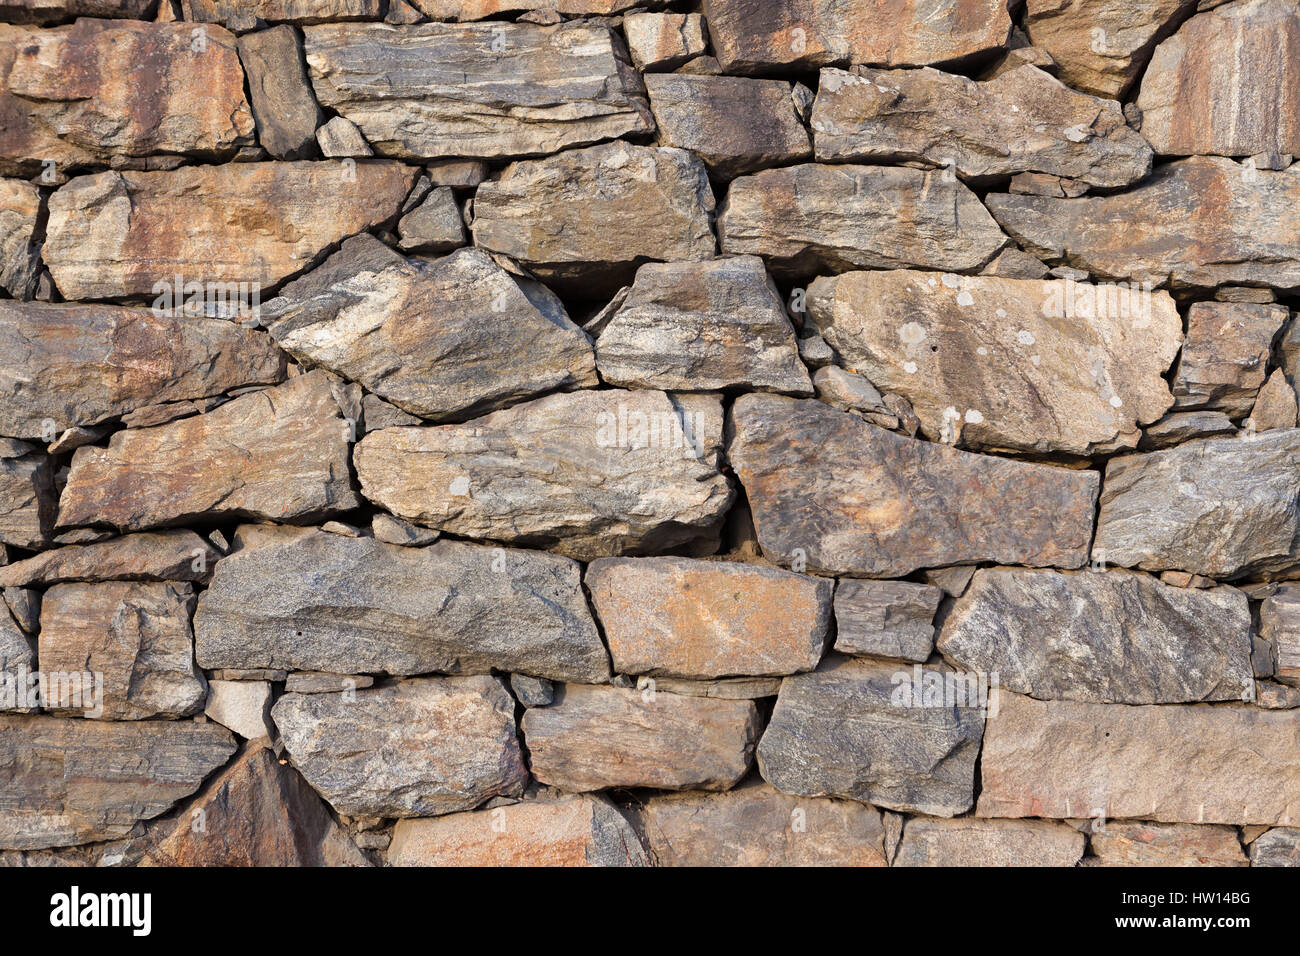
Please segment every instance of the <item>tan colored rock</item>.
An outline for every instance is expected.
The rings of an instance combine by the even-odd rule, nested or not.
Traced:
[[[760,698],[777,696],[782,681],[781,677],[737,677],[712,680],[696,680],[662,677],[650,677],[642,676],[637,678],[636,685],[638,690],[644,691],[648,689],[685,696],[704,697],[727,700],[755,700]]]
[[[582,22],[551,27],[496,22],[467,25],[432,23],[409,26],[330,24],[305,29],[305,54],[319,102],[356,124],[379,155],[407,158],[475,157],[496,158],[540,155],[654,129],[640,80],[620,41],[606,25]]]
[[[749,769],[761,724],[753,702],[692,697],[603,686],[570,684],[557,687],[555,700],[550,706],[527,709],[521,723],[534,776],[541,782],[570,791],[588,791],[614,787],[647,787],[672,790],[727,790],[740,780]]]
[[[84,17],[146,19],[158,0],[3,0],[0,4],[0,18],[7,22],[20,23],[41,23],[58,21],[72,17]]]
[[[930,656],[934,643],[933,620],[944,591],[932,585],[901,581],[878,581],[845,579],[838,582],[835,592],[834,609],[836,624],[835,650],[845,654],[895,658],[924,663]]]
[[[1279,827],[1270,829],[1256,838],[1250,845],[1250,860],[1252,866],[1285,866],[1289,867],[1300,866],[1300,828]]]
[[[0,178],[0,286],[15,298],[29,299],[34,295],[40,260],[40,245],[33,241],[42,204],[39,190],[30,183]]]
[[[1197,705],[1131,706],[1073,702],[1047,702],[1003,692],[997,717],[987,722],[981,761],[983,786],[976,813],[982,817],[1028,817],[1072,818],[1101,815],[1106,819],[1138,817],[1159,822],[1243,824],[1282,824],[1300,814],[1300,752],[1296,747],[1297,714],[1236,705],[1217,706]]]
[[[1073,867],[1082,859],[1086,841],[1084,834],[1068,825],[1035,820],[984,820],[975,818],[943,819],[916,817],[905,822],[902,840],[893,865],[904,867]]]
[[[312,372],[269,390],[242,396],[208,413],[154,428],[116,432],[107,448],[85,447],[76,451],[61,501],[60,526],[107,524],[126,531],[186,522],[194,517],[223,515],[283,521],[307,521],[356,507],[360,502],[353,489],[348,467],[349,431],[322,372]]]
[[[185,20],[204,22],[225,22],[233,29],[251,29],[258,21],[307,23],[342,20],[376,19],[383,13],[381,0],[180,0]]]
[[[316,101],[306,74],[298,35],[291,26],[282,25],[240,37],[237,44],[240,59],[248,78],[252,110],[257,126],[259,144],[275,159],[304,159],[316,155],[316,130],[323,120],[323,114]]]
[[[1246,866],[1248,863],[1235,827],[1222,826],[1113,821],[1106,821],[1102,829],[1092,834],[1090,841],[1092,850],[1103,866],[1198,866]]]
[[[964,178],[975,179],[1034,172],[1073,179],[1097,187],[1120,188],[1143,179],[1151,169],[1152,150],[1141,136],[1127,125],[1118,103],[1075,92],[1044,71],[1028,65],[981,82],[931,69],[882,71],[864,69],[855,74],[836,69],[823,69],[811,121],[818,162],[895,162],[915,160],[945,167]]]
[[[623,27],[631,57],[635,65],[641,70],[671,70],[706,52],[708,48],[703,17],[698,14],[658,13],[643,12],[630,14],[623,18]]]
[[[1188,331],[1172,380],[1176,409],[1214,409],[1237,418],[1250,412],[1259,389],[1263,385],[1273,343],[1288,318],[1289,311],[1285,306],[1270,304],[1198,302],[1190,306],[1187,317]]]
[[[327,158],[366,158],[374,156],[374,152],[356,125],[342,116],[336,115],[320,126],[316,131],[316,139],[322,154]]]
[[[275,732],[270,717],[272,701],[272,687],[269,682],[248,680],[240,681],[213,680],[208,682],[208,694],[204,710],[205,716],[226,727],[245,739],[254,740],[264,737],[274,738]]]
[[[1195,15],[1157,47],[1144,74],[1136,102],[1142,113],[1142,134],[1161,155],[1198,155],[1251,156],[1261,153],[1300,154],[1300,65],[1294,53],[1300,45],[1300,10],[1290,0],[1238,0]]]
[[[398,224],[399,241],[398,246],[402,251],[446,252],[465,244],[466,236],[463,217],[451,187],[439,187],[432,190],[422,203],[404,215]]]
[[[30,454],[21,457],[0,459],[0,543],[33,550],[47,546],[52,529],[57,503],[51,459],[44,455]]]
[[[125,580],[158,581],[205,581],[221,554],[200,536],[191,531],[178,529],[153,533],[142,533],[81,545],[68,545],[47,550],[0,568],[0,588],[37,586],[42,587],[62,582]]]
[[[233,36],[219,26],[205,27],[197,50],[190,23],[165,24],[126,20],[82,19],[70,26],[41,30],[0,24],[0,172],[33,176],[52,162],[57,172],[162,153],[185,154],[216,158],[253,143],[254,120],[244,95],[244,76]]]
[[[885,866],[881,813],[876,808],[853,801],[800,797],[785,794],[760,781],[749,781],[725,793],[688,793],[651,796],[639,807],[638,814],[653,862],[659,866],[717,867],[754,866]]]
[[[399,820],[386,856],[389,866],[526,866],[530,867],[647,866],[649,861],[643,844],[619,809],[604,797],[582,794],[546,800],[529,800],[495,808],[432,818]]]
[[[584,15],[609,16],[635,7],[644,8],[662,7],[667,0],[410,0],[416,7],[432,19],[439,20],[470,21],[493,17],[504,13],[550,11],[571,16]]]
[[[1273,676],[1283,684],[1300,687],[1300,587],[1293,585],[1284,585],[1264,600],[1259,608],[1260,636],[1269,642],[1272,650]]]
[[[733,181],[718,216],[718,230],[723,253],[761,255],[774,273],[844,272],[854,269],[887,269],[914,266],[963,272],[976,270],[991,259],[1008,241],[976,196],[954,176],[947,179],[939,172],[900,167],[809,164],[765,171]]]
[[[186,282],[274,284],[305,269],[315,257],[334,243],[396,216],[417,172],[391,163],[289,162],[186,167],[169,172],[107,172],[74,179],[49,197],[50,218],[43,256],[60,291],[69,299],[157,295],[156,283],[172,283],[179,272]]]
[[[1260,389],[1250,416],[1246,422],[1247,427],[1259,432],[1275,429],[1293,429],[1297,423],[1297,398],[1282,369],[1275,369]]]

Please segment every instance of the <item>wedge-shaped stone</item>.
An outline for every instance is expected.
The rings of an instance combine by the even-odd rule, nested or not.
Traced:
[[[557,689],[553,704],[527,710],[521,722],[533,773],[539,781],[570,791],[590,791],[613,787],[647,787],[672,790],[727,790],[747,773],[761,725],[756,707],[751,701],[723,700],[600,686],[572,684]]]
[[[515,731],[514,701],[500,679],[487,676],[411,679],[386,686],[336,694],[286,694],[276,703],[271,714],[294,766],[339,814],[394,818],[437,815],[471,809],[496,796],[519,796],[528,779]]]
[[[885,431],[852,414],[833,410],[819,401],[753,394],[740,397],[733,407],[729,458],[747,493],[764,555],[785,566],[800,561],[809,571],[872,577],[901,577],[918,569],[984,561],[1073,568],[1086,562],[1098,484],[1097,473],[1017,462],[963,452]]]
[[[238,551],[221,562],[195,616],[198,661],[205,668],[271,669],[404,675],[427,673],[488,673],[491,668],[559,680],[599,682],[610,677],[608,657],[583,596],[579,565],[556,555],[443,541],[426,548],[412,548],[317,531]]]
[[[1016,867],[1075,866],[1083,856],[1086,840],[1084,834],[1070,825],[1042,821],[962,819],[934,819],[919,817],[907,821],[894,865],[908,867]]]
[[[317,371],[293,379],[280,386],[242,396],[208,413],[147,429],[130,429],[115,433],[107,448],[83,447],[76,451],[61,502],[59,521],[62,526],[101,524],[128,531],[182,523],[197,517],[225,516],[285,521],[307,521],[356,507],[360,502],[353,489],[348,466],[349,429],[332,394],[325,373]]]
[[[228,730],[211,723],[156,721],[123,723],[44,716],[0,715],[0,775],[5,781],[5,798],[0,804],[0,847],[26,850],[121,838],[139,821],[154,818],[197,790],[205,778],[234,754],[237,745]]]
[[[974,770],[984,726],[984,715],[977,702],[940,701],[929,707],[918,686],[915,696],[910,691],[915,670],[925,681],[944,677],[940,672],[836,655],[826,660],[816,672],[786,678],[756,755],[763,778],[785,793],[848,798],[889,808],[949,817],[969,810],[974,798]]]
[[[844,4],[831,0],[705,0],[704,11],[715,52],[726,73],[770,72],[785,67],[804,68],[851,62],[896,66],[919,66],[955,61],[998,50],[1010,37],[1012,24],[1004,0],[940,0],[930,3],[913,0],[886,0],[869,4]]]
[[[808,274],[820,271],[842,272],[854,269],[885,269],[914,266],[963,272],[976,270],[993,258],[1008,241],[976,196],[958,180],[938,172],[899,167],[809,164],[760,172],[733,181],[718,216],[718,232],[724,253],[761,255],[775,273]]]
[[[38,657],[43,671],[57,673],[89,672],[102,679],[102,697],[92,702],[44,700],[45,709],[109,720],[138,720],[156,716],[181,717],[201,710],[207,695],[207,683],[195,664],[191,621],[196,597],[190,584],[124,582],[58,584],[45,593],[42,603]]]
[[[643,261],[699,261],[713,257],[715,242],[710,220],[715,199],[701,161],[686,150],[637,146],[619,142],[567,152],[544,159],[512,163],[494,180],[483,183],[475,193],[472,227],[475,245],[516,258],[542,279],[577,280],[584,276],[630,276],[633,268]]]
[[[28,549],[38,549],[47,545],[57,507],[57,497],[54,485],[51,459],[42,454],[31,454],[20,457],[0,459],[0,545],[6,544]]]
[[[1000,225],[1031,254],[1087,271],[1096,278],[1172,283],[1174,287],[1212,287],[1226,283],[1296,289],[1300,283],[1300,166],[1278,172],[1255,170],[1218,157],[1195,157],[1159,166],[1149,178],[1125,192],[1114,195],[1069,199],[1011,194],[991,194],[984,201]]]
[[[881,390],[906,397],[929,439],[978,448],[1083,454],[1138,443],[1141,426],[1159,419],[1174,402],[1164,375],[1182,342],[1182,320],[1169,293],[1075,283],[1071,280],[1026,280],[902,271],[860,272],[816,280],[808,290],[808,312],[813,324],[844,361]]]
[[[618,673],[704,679],[728,676],[775,676],[813,669],[820,660],[827,640],[833,582],[760,565],[669,557],[600,559],[589,566],[585,579]]]
[[[604,797],[583,794],[542,800],[530,800],[487,811],[460,813],[429,819],[400,820],[396,825],[386,859],[390,866],[521,866],[532,867],[645,866],[650,864],[643,843],[621,811]]]
[[[846,654],[893,658],[922,662],[929,658],[934,644],[933,619],[943,594],[942,588],[930,585],[901,581],[877,581],[846,579],[837,583],[834,600],[836,627],[835,650]]]
[[[276,159],[303,159],[316,155],[316,130],[324,118],[308,80],[297,33],[291,26],[283,25],[241,36],[237,44],[241,62],[247,74],[251,106],[257,126],[259,145]]]
[[[10,175],[39,173],[49,161],[61,170],[162,153],[218,156],[254,142],[254,121],[244,94],[244,76],[233,36],[218,25],[204,29],[201,50],[196,50],[191,24],[80,18],[74,25],[45,30],[0,25],[0,171]]]
[[[36,281],[40,271],[40,243],[34,240],[42,203],[40,192],[32,184],[18,180],[0,179],[0,286],[15,298],[30,299],[34,293]]]
[[[509,408],[467,423],[430,428],[392,428],[368,434],[356,447],[355,464],[365,497],[402,518],[457,535],[552,549],[582,560],[603,556],[661,551],[711,536],[716,541],[718,526],[734,495],[718,466],[722,427],[721,403],[717,395],[671,395],[655,391],[600,390],[557,394]]]
[[[1152,571],[1179,570],[1217,578],[1234,578],[1253,571],[1275,571],[1295,566],[1300,560],[1300,429],[1268,431],[1249,438],[1210,438],[1142,455],[1128,455],[1111,459],[1107,465],[1093,554],[1094,560]]]
[[[273,338],[299,360],[333,370],[407,411],[436,420],[469,416],[558,388],[598,384],[591,344],[584,332],[570,321],[561,303],[540,284],[514,278],[478,249],[465,249],[433,262],[407,259],[365,233],[345,242],[341,250],[316,270],[286,286],[281,296],[263,306],[263,317]]]
[[[1,0],[0,5],[0,20],[17,23],[45,23],[78,17],[147,19],[157,4],[157,0]]]
[[[215,166],[193,166],[161,172],[108,172],[73,179],[49,198],[50,215],[43,257],[61,293],[69,300],[156,295],[158,282],[173,283],[178,274],[228,295],[242,291],[230,283],[249,283],[251,289],[270,286],[305,269],[318,254],[339,241],[396,216],[418,170],[383,162],[327,162],[237,163]]]
[[[923,161],[946,167],[965,178],[975,179],[1035,172],[1073,179],[1096,187],[1119,188],[1139,181],[1151,171],[1152,151],[1142,136],[1128,126],[1118,103],[1073,91],[1051,75],[1031,66],[1023,66],[982,82],[930,69],[882,71],[863,69],[856,74],[834,69],[823,69],[811,121],[818,161],[882,162]]]
[[[591,23],[545,26],[496,22],[467,25],[436,23],[409,26],[329,24],[305,29],[305,55],[319,101],[354,123],[379,155],[409,158],[475,157],[500,158],[544,154],[653,129],[654,124],[644,100],[644,88],[620,41],[608,26]]]
[[[1147,704],[1246,699],[1253,686],[1250,609],[1245,594],[1234,588],[1191,589],[1169,586],[1148,575],[1118,569],[1101,573],[1000,568],[977,571],[970,586],[947,615],[937,641],[938,650],[959,669],[999,674],[1001,688],[1042,699]]]
[[[1188,330],[1172,381],[1176,409],[1214,409],[1237,418],[1250,413],[1259,390],[1264,383],[1273,343],[1289,316],[1289,310],[1284,305],[1217,302],[1196,302],[1188,310]]]
[[[1250,156],[1261,153],[1300,154],[1300,62],[1294,53],[1300,46],[1300,8],[1288,0],[1238,0],[1196,15],[1157,47],[1143,76],[1137,103],[1142,115],[1142,133],[1160,154]]]
[[[205,581],[221,555],[212,545],[192,531],[178,529],[154,533],[142,533],[81,545],[68,545],[41,552],[29,558],[0,568],[0,588],[42,587],[61,582],[127,580],[154,581]]]
[[[1300,828],[1278,827],[1269,830],[1257,838],[1250,846],[1250,860],[1252,866],[1285,866],[1289,867],[1300,866]]]
[[[1136,707],[1066,701],[1042,701],[1003,692],[997,717],[988,721],[981,760],[982,790],[977,810],[978,816],[1070,818],[1101,815],[1106,819],[1134,817],[1161,822],[1245,824],[1273,824],[1295,819],[1300,812],[1300,751],[1295,747],[1300,721],[1300,711],[1270,711],[1246,706],[1169,705]]]
[[[853,801],[802,798],[785,794],[760,781],[749,781],[726,793],[684,793],[650,797],[639,806],[638,814],[654,865],[702,867],[769,866],[885,866],[884,831],[879,810]]]
[[[0,606],[0,680],[5,684],[0,695],[0,711],[18,710],[25,711],[39,702],[27,699],[26,686],[20,687],[18,682],[37,670],[37,661],[34,643],[19,627],[6,608]]]
[[[692,391],[740,387],[809,395],[813,390],[807,371],[799,357],[794,331],[777,289],[757,257],[747,256],[697,263],[648,263],[639,269],[630,292],[598,337],[595,354],[603,381],[627,387],[672,389]]]
[[[1130,866],[1233,867],[1249,865],[1235,827],[1223,826],[1114,821],[1106,821],[1104,827],[1091,835],[1090,845],[1101,866]]]
[[[110,306],[0,302],[0,353],[6,357],[0,368],[0,434],[40,440],[74,427],[95,425],[150,405],[207,397],[250,385],[276,384],[285,378],[285,359],[268,336],[225,320],[163,314],[154,310]]]

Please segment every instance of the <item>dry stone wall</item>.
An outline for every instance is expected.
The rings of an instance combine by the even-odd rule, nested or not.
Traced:
[[[11,865],[1300,865],[1300,206],[1300,0],[225,0],[0,0],[0,863]]]

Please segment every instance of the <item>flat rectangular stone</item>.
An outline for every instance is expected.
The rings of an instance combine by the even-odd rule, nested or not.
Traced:
[[[1101,829],[1091,835],[1090,846],[1098,862],[1094,865],[1140,867],[1170,866],[1195,867],[1217,866],[1237,867],[1249,865],[1236,828],[1225,826],[1114,821],[1105,821]]]
[[[877,581],[846,579],[837,583],[834,601],[836,628],[835,650],[845,654],[895,658],[924,663],[929,657],[934,645],[933,619],[944,592],[936,586],[902,581]]]
[[[902,841],[893,865],[904,867],[1073,867],[1082,857],[1086,842],[1084,834],[1069,825],[1040,821],[961,819],[936,819],[917,817],[905,822]]]
[[[154,533],[142,533],[81,545],[68,545],[51,549],[0,568],[0,588],[46,586],[66,581],[140,580],[145,581],[205,581],[221,555],[212,545],[195,533],[187,530],[172,530]]]

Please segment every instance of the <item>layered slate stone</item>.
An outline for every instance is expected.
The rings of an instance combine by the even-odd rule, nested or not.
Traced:
[[[16,23],[46,23],[74,17],[146,19],[157,4],[157,0],[4,0],[0,5],[0,19]]]
[[[747,773],[761,725],[756,707],[751,701],[723,700],[600,686],[570,684],[558,689],[553,704],[527,710],[521,722],[533,774],[540,782],[578,793],[612,787],[648,787],[670,790],[727,790]]]
[[[853,269],[930,268],[962,272],[978,270],[1006,244],[1006,238],[976,196],[957,179],[932,171],[901,167],[808,164],[759,172],[733,181],[718,216],[719,238],[724,253],[761,255],[775,273],[807,274],[820,271],[841,272]]]
[[[937,3],[922,3],[915,0],[889,0],[868,6],[839,4],[831,0],[705,0],[704,11],[715,53],[726,73],[764,73],[790,68],[799,69],[851,62],[889,66],[919,66],[958,61],[997,51],[1010,38],[1012,23],[1002,0],[941,0]]]
[[[283,25],[242,36],[237,43],[240,60],[247,75],[252,110],[257,126],[259,144],[275,159],[303,159],[316,155],[316,130],[324,119],[307,77],[298,36],[292,27]]]
[[[41,454],[28,454],[12,458],[0,458],[0,544],[35,550],[46,546],[53,527],[58,500],[54,484],[54,471],[50,458]]]
[[[1293,585],[1283,585],[1261,602],[1259,610],[1259,635],[1271,646],[1272,664],[1272,673],[1276,680],[1285,684],[1300,687],[1300,588]]]
[[[41,213],[41,194],[35,186],[27,182],[0,178],[0,286],[15,298],[30,299],[34,293],[39,269],[41,244],[35,240],[37,222]]]
[[[389,866],[524,866],[530,867],[577,866],[645,866],[650,863],[643,843],[621,811],[604,796],[583,794],[518,802],[508,806],[433,818],[401,820],[396,824],[386,858]]]
[[[286,694],[275,704],[271,714],[294,766],[337,811],[344,815],[396,818],[437,815],[471,809],[496,796],[519,796],[528,779],[515,731],[514,702],[500,679],[488,676],[414,679],[348,693]]]
[[[652,13],[643,12],[627,14],[623,19],[623,28],[633,63],[641,70],[671,70],[708,51],[708,41],[703,17],[698,14]]]
[[[427,673],[488,673],[492,668],[559,680],[601,681],[610,675],[608,657],[583,596],[579,565],[556,555],[443,541],[426,548],[406,547],[312,530],[240,550],[220,562],[195,616],[197,658],[204,668],[270,669],[403,675]]]
[[[37,661],[34,643],[17,624],[7,609],[0,608],[0,672],[7,684],[13,681],[11,698],[9,686],[0,697],[0,711],[28,711],[30,701],[20,698],[16,682],[22,679],[22,674],[31,674],[37,670]]]
[[[741,387],[805,395],[813,392],[807,370],[799,358],[794,331],[779,294],[758,257],[744,256],[697,263],[648,263],[638,270],[631,290],[601,331],[596,342],[596,359],[603,382],[620,386],[693,391]]]
[[[1278,827],[1269,830],[1258,837],[1250,846],[1250,862],[1252,866],[1300,866],[1300,828],[1286,827]]]
[[[892,658],[923,662],[929,658],[934,644],[933,620],[943,594],[942,589],[932,585],[901,581],[880,581],[845,579],[837,583],[834,599],[834,612],[836,624],[835,650],[845,654]]]
[[[201,515],[304,522],[356,507],[360,503],[353,489],[348,466],[349,430],[323,371],[305,374],[273,388],[242,396],[208,413],[147,429],[129,429],[115,433],[106,448],[84,446],[74,454],[59,513],[59,526],[106,525],[125,531],[185,523]]]
[[[432,19],[439,20],[470,21],[483,19],[506,13],[542,11],[554,11],[561,14],[573,16],[591,15],[600,16],[610,16],[634,8],[662,8],[667,0],[409,0],[416,8]]]
[[[42,587],[62,582],[126,580],[151,581],[206,581],[221,554],[207,541],[192,531],[178,529],[151,533],[139,533],[92,543],[67,545],[40,552],[29,558],[0,567],[0,588]]]
[[[766,566],[670,557],[601,559],[591,563],[584,578],[618,673],[704,679],[728,676],[776,676],[814,669],[820,660],[827,641],[833,582]]]
[[[170,721],[114,722],[45,716],[0,715],[0,772],[6,781],[6,798],[0,806],[0,847],[25,850],[72,845],[124,837],[138,821],[155,818],[198,789],[204,779],[235,752],[236,744],[228,731],[215,724]]]
[[[1111,459],[1107,466],[1093,551],[1094,560],[1152,571],[1179,570],[1217,578],[1235,578],[1250,572],[1283,570],[1300,562],[1300,429],[1281,429],[1245,438],[1209,438],[1154,452]]]
[[[50,588],[43,596],[38,656],[43,671],[57,673],[87,672],[95,675],[97,695],[102,684],[102,697],[93,702],[45,699],[45,709],[111,720],[139,720],[156,716],[173,717],[186,716],[201,710],[207,695],[207,683],[195,664],[191,618],[196,597],[190,584],[130,582],[93,583],[63,583]]]
[[[1129,190],[1113,195],[1071,199],[996,193],[984,199],[999,224],[1031,254],[1084,270],[1095,277],[1197,287],[1237,284],[1293,289],[1300,286],[1300,250],[1296,211],[1300,206],[1300,167],[1281,171],[1247,170],[1226,158],[1195,157],[1159,166],[1149,178]]]
[[[266,334],[224,320],[107,305],[24,303],[0,301],[0,353],[6,357],[0,369],[0,434],[39,440],[77,426],[93,426],[146,406],[218,395],[232,389],[284,381],[286,360]]]
[[[1158,822],[1245,824],[1273,824],[1295,819],[1300,810],[1300,751],[1296,749],[1297,713],[1240,706],[1169,705],[1137,707],[1067,701],[1040,701],[1004,692],[997,718],[988,721],[981,758],[982,789],[976,814],[983,817],[1135,817]]]
[[[963,452],[885,431],[854,415],[834,410],[817,401],[753,394],[740,397],[733,406],[729,458],[746,491],[763,553],[787,567],[797,561],[811,571],[869,577],[901,577],[922,568],[989,561],[1037,566],[1078,567],[1086,561],[1098,484],[1097,473],[1020,462]]]
[[[1300,9],[1286,0],[1238,0],[1194,16],[1157,47],[1143,76],[1136,103],[1142,114],[1142,133],[1161,155],[1201,155],[1250,156],[1261,153],[1300,154],[1300,70],[1294,53],[1300,46]]]
[[[407,411],[435,420],[468,417],[558,388],[598,385],[591,344],[584,332],[570,321],[561,302],[540,284],[514,278],[478,249],[464,249],[432,262],[405,258],[368,234],[345,241],[341,250],[306,276],[287,285],[281,296],[263,306],[263,318],[273,338],[300,361],[330,369]]]
[[[786,678],[756,754],[763,778],[781,791],[802,796],[847,798],[888,808],[951,817],[969,810],[973,800],[974,769],[984,728],[984,715],[978,700],[958,700],[955,692],[928,702],[919,683],[944,680],[943,672],[833,655],[815,672]]]
[[[893,865],[906,867],[931,866],[954,867],[1074,867],[1082,857],[1086,842],[1085,834],[1067,824],[1033,820],[934,819],[919,817],[908,820],[904,826],[902,841]]]
[[[201,50],[195,48],[189,24],[82,18],[70,26],[42,30],[0,24],[0,172],[32,176],[51,161],[58,171],[163,153],[190,154],[216,159],[254,141],[254,121],[244,94],[244,76],[233,36],[219,26],[205,27]]]
[[[1193,589],[1168,586],[1151,576],[1117,569],[1103,573],[999,568],[977,570],[969,588],[946,616],[937,643],[938,650],[959,669],[999,674],[1001,688],[1042,699],[1148,704],[1244,699],[1253,686],[1250,609],[1245,594],[1234,588]]]
[[[307,23],[329,21],[378,19],[383,13],[382,0],[181,0],[185,21],[225,22],[233,29],[250,29],[257,21]]]
[[[658,866],[885,866],[884,831],[879,810],[854,801],[798,797],[785,794],[760,781],[749,781],[728,792],[668,794],[650,797],[639,807],[638,814],[652,860]]]
[[[59,289],[68,300],[157,295],[156,284],[195,281],[224,294],[250,290],[231,289],[230,282],[266,288],[300,272],[332,244],[395,217],[418,171],[383,162],[236,163],[153,172],[106,172],[74,179],[48,198],[50,215],[43,257]]]
[[[621,42],[607,26],[594,23],[563,24],[556,26],[498,22],[466,25],[434,23],[408,26],[328,24],[304,30],[306,59],[320,104],[355,123],[379,155],[407,158],[474,157],[499,158],[547,154],[629,134],[650,132],[655,126],[644,100],[644,88]]]
[[[1163,375],[1180,350],[1182,321],[1170,295],[1057,280],[1025,280],[899,271],[859,272],[817,280],[808,288],[808,315],[819,332],[849,365],[880,389],[906,398],[928,439],[976,448],[1082,454],[1138,443],[1141,426],[1159,419],[1174,402]]]
[[[618,142],[507,165],[498,178],[483,183],[475,193],[472,228],[475,245],[515,258],[542,279],[579,281],[583,276],[629,275],[635,266],[646,261],[697,261],[712,258],[716,246],[711,226],[714,198],[703,163],[686,150],[640,146]]]
[[[722,429],[721,403],[717,395],[671,395],[655,391],[600,390],[557,394],[509,408],[467,423],[430,428],[391,428],[365,435],[353,456],[365,497],[402,518],[458,536],[552,549],[578,559],[664,550],[713,536],[734,495],[718,464]]]
[[[1093,186],[1119,189],[1143,179],[1150,171],[1153,152],[1142,136],[1128,126],[1118,103],[1079,93],[1034,66],[1023,66],[982,82],[932,69],[880,71],[863,69],[855,74],[836,69],[823,69],[811,119],[818,162],[925,162],[947,168],[963,178],[978,179],[1032,172],[1067,178]]]
[[[1223,826],[1117,821],[1106,821],[1104,827],[1090,836],[1090,847],[1102,866],[1161,866],[1232,867],[1249,865],[1235,827]]]
[[[1291,314],[1285,305],[1217,302],[1196,302],[1188,310],[1186,339],[1174,371],[1172,386],[1176,409],[1213,409],[1237,418],[1248,414],[1264,381],[1274,341]]]

